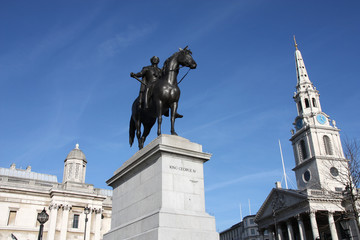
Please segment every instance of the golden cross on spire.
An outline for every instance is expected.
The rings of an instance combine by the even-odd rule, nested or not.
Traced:
[[[297,43],[296,42],[295,35],[293,36],[296,50],[298,50]]]

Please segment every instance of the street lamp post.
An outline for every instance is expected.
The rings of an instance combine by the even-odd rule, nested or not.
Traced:
[[[86,216],[85,218],[85,222],[84,235],[84,240],[86,240],[86,231],[88,219],[87,215],[90,213],[90,208],[89,207],[85,207],[84,212]]]
[[[43,230],[44,224],[48,221],[49,217],[49,216],[46,212],[45,207],[42,212],[38,213],[37,219],[40,224],[40,227],[38,236],[38,240],[42,240]]]

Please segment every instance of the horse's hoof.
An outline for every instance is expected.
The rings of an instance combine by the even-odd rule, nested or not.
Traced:
[[[175,135],[178,136],[178,135],[175,131],[171,131],[171,135]]]
[[[183,115],[176,113],[175,116],[175,118],[183,118]]]

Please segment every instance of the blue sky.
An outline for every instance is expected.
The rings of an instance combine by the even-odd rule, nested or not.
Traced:
[[[287,173],[296,186],[292,170],[294,162],[291,144],[288,140],[297,110],[292,98],[296,83],[293,36],[295,34],[311,80],[320,92],[323,111],[335,119],[343,137],[359,138],[360,96],[359,62],[360,22],[360,1],[265,1],[255,0],[229,1],[4,1],[0,2],[0,167],[9,167],[12,162],[23,168],[30,164],[35,172],[54,174],[62,181],[63,161],[78,141],[88,160],[86,182],[102,188],[108,188],[105,182],[117,168],[137,151],[136,147],[128,148],[128,128],[131,105],[139,90],[139,83],[129,77],[129,73],[140,71],[154,54],[160,58],[160,65],[180,47],[189,46],[198,65],[197,69],[191,71],[181,84],[182,93],[178,111],[185,116],[175,122],[178,135],[203,145],[203,150],[213,154],[212,159],[204,165],[207,211],[216,217],[218,231],[224,230],[240,220],[239,205],[242,205],[243,216],[249,214],[248,200],[251,202],[251,213],[255,214],[276,181],[282,180],[282,169],[278,141],[281,140]],[[163,133],[169,133],[169,119],[163,123]],[[153,128],[147,143],[157,136]],[[178,76],[186,72],[184,68]]]

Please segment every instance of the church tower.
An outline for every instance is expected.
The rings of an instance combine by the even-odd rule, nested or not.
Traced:
[[[341,175],[347,174],[347,163],[342,149],[339,131],[334,120],[331,121],[329,117],[321,108],[319,91],[315,88],[308,75],[301,53],[298,48],[294,37],[296,51],[295,52],[295,57],[297,76],[297,80],[296,91],[293,97],[296,104],[298,114],[293,124],[296,130],[293,134],[290,140],[292,142],[296,165],[294,169],[296,177],[297,185],[299,190],[308,189],[320,189],[332,191],[342,191],[344,186],[341,180]]]
[[[85,183],[86,166],[87,162],[85,155],[79,148],[79,144],[76,144],[75,148],[69,153],[64,161],[63,183],[69,182],[84,183]]]

